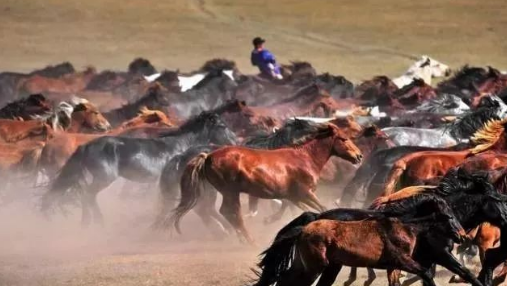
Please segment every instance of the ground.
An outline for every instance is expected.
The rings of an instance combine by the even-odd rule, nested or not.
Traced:
[[[504,29],[507,23],[507,5],[504,0],[450,0],[428,1],[376,0],[307,1],[287,0],[170,0],[86,0],[1,0],[0,5],[0,70],[27,71],[49,64],[70,60],[78,69],[91,64],[100,69],[125,70],[128,62],[139,55],[148,58],[160,69],[188,71],[196,69],[205,61],[212,58],[227,58],[236,61],[240,69],[248,74],[256,71],[249,65],[250,40],[259,34],[267,39],[267,45],[283,63],[292,60],[308,60],[320,71],[343,75],[357,83],[378,74],[397,75],[403,72],[416,56],[427,54],[456,68],[468,63],[481,66],[490,65],[507,70],[507,43]],[[0,209],[0,285],[211,285],[244,285],[250,277],[258,255],[268,244],[279,225],[264,227],[259,218],[248,223],[254,226],[258,247],[240,245],[234,237],[222,242],[208,242],[207,232],[192,214],[185,222],[186,235],[171,237],[151,232],[149,227],[154,211],[154,200],[124,200],[112,190],[98,198],[106,216],[106,226],[82,230],[79,226],[78,211],[66,220],[58,216],[50,221],[41,219],[32,203],[11,204]],[[436,283],[444,286],[449,276],[446,272]],[[373,285],[385,285],[384,273],[378,272],[382,277]],[[341,285],[348,270],[344,270],[336,285]],[[365,274],[363,270],[357,285],[361,285]],[[31,190],[17,190],[31,195]]]

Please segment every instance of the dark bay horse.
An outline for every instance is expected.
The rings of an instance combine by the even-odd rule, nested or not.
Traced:
[[[196,205],[201,194],[200,184],[206,181],[210,182],[223,196],[223,200],[220,212],[235,229],[240,239],[245,238],[248,242],[254,243],[245,226],[241,214],[240,193],[244,192],[252,196],[268,199],[274,199],[279,198],[288,199],[302,209],[312,208],[321,211],[326,209],[314,194],[321,170],[331,156],[335,155],[355,163],[361,162],[362,156],[361,152],[351,140],[345,137],[338,127],[331,124],[322,124],[319,130],[294,147],[274,150],[258,150],[241,147],[224,147],[208,154],[201,154],[192,160],[187,166],[181,179],[181,187],[182,197],[172,219],[177,230],[180,231],[179,224],[182,217]]]
[[[436,188],[428,186],[406,188],[396,193],[384,197],[380,197],[373,203],[372,207],[378,209],[383,209],[386,203],[396,202],[405,198],[422,194],[436,194],[442,197],[452,207],[455,214],[466,231],[470,231],[485,223],[498,227],[501,230],[505,230],[507,225],[507,197],[503,194],[498,193],[494,186],[489,182],[490,178],[485,173],[471,174],[467,172],[462,168],[454,168],[447,173]],[[493,269],[501,263],[507,258],[504,243],[504,247],[488,250],[483,260],[483,267],[479,276],[483,285],[491,285]],[[394,280],[399,280],[399,273],[393,275]],[[505,239],[499,238],[505,242]]]
[[[62,197],[70,189],[80,189],[82,205],[82,224],[87,225],[90,221],[90,208],[93,212],[95,221],[102,222],[102,216],[96,200],[97,193],[106,188],[119,177],[138,182],[148,182],[158,179],[164,166],[171,157],[184,151],[194,144],[211,144],[224,145],[236,143],[236,137],[220,119],[218,115],[205,112],[196,117],[189,120],[177,129],[167,132],[162,138],[150,139],[103,136],[79,147],[65,164],[56,178],[52,183],[51,189],[42,197],[42,210],[47,211],[55,201]]]
[[[455,260],[442,241],[461,242],[465,232],[450,208],[443,199],[433,196],[425,196],[403,201],[403,203],[390,205],[382,212],[377,212],[347,209],[337,209],[319,214],[307,212],[295,219],[280,230],[271,246],[263,252],[263,256],[259,265],[260,269],[255,286],[284,285],[310,285],[321,275],[318,285],[332,285],[343,265],[392,269],[400,267],[407,271],[421,276],[427,285],[435,285],[426,262],[420,255],[420,247],[427,247],[434,253],[427,255],[431,262],[437,261],[452,270],[456,269],[449,260],[441,258],[442,252],[451,257],[450,261]],[[466,277],[475,285],[481,285],[471,274]]]

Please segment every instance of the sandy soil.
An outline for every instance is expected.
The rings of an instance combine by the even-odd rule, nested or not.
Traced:
[[[38,194],[43,190],[27,191],[21,197],[17,192],[16,199],[0,208],[0,285],[25,286],[94,285],[246,285],[253,276],[251,269],[257,261],[257,256],[270,242],[277,230],[291,219],[290,214],[279,224],[266,226],[262,223],[263,217],[269,214],[269,206],[265,205],[260,216],[246,221],[255,236],[258,244],[256,247],[241,244],[234,235],[222,241],[215,240],[194,214],[190,214],[183,220],[183,235],[154,232],[149,228],[157,208],[157,197],[155,192],[145,193],[134,192],[127,196],[118,191],[123,186],[119,183],[99,194],[99,203],[105,215],[105,227],[95,226],[84,229],[80,227],[80,209],[68,209],[72,212],[66,217],[58,213],[54,214],[51,220],[44,219],[37,210]],[[341,285],[346,279],[349,271],[346,267],[339,276],[336,285]],[[379,277],[373,285],[385,285],[386,281],[384,272],[378,271]],[[438,279],[440,285],[446,284],[449,278],[448,272],[441,272]],[[366,277],[366,270],[359,270],[360,277],[355,285],[361,285]]]
[[[507,24],[507,3],[503,0],[451,0],[429,1],[374,0],[308,1],[284,0],[179,0],[171,1],[149,0],[0,0],[0,70],[27,71],[52,63],[68,60],[80,68],[91,63],[101,69],[125,69],[129,61],[138,56],[148,57],[158,68],[178,69],[185,71],[196,69],[207,59],[223,57],[235,60],[241,70],[250,73],[255,71],[249,64],[250,41],[253,36],[260,35],[268,39],[268,46],[283,63],[292,60],[308,60],[319,70],[341,74],[357,82],[377,74],[397,75],[405,70],[415,55],[428,54],[455,67],[468,63],[507,69],[507,45],[504,28]],[[105,213],[106,223],[105,227],[79,228],[79,210],[67,219],[57,216],[51,221],[44,221],[36,211],[31,190],[16,188],[23,198],[0,208],[0,285],[211,285],[242,285],[247,282],[259,253],[268,244],[279,225],[263,226],[261,217],[248,222],[255,231],[259,247],[243,246],[233,237],[225,241],[213,241],[199,221],[191,214],[185,221],[184,236],[172,237],[149,231],[155,208],[156,197],[121,199],[114,189],[100,194],[99,201]],[[373,285],[386,285],[385,275],[379,271],[380,279]],[[446,284],[448,273],[437,279],[440,285]],[[340,275],[337,285],[341,285],[348,271]],[[361,279],[354,285],[361,285],[365,272],[361,271]]]

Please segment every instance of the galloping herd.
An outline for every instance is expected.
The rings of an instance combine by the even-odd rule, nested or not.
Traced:
[[[288,209],[305,211],[280,230],[260,258],[255,285],[311,285],[319,278],[317,286],[332,285],[343,265],[352,267],[348,283],[355,280],[357,267],[368,267],[368,286],[375,278],[374,268],[387,270],[389,285],[400,285],[400,271],[416,274],[427,285],[434,285],[435,265],[440,265],[457,275],[452,281],[488,286],[500,284],[507,274],[507,266],[494,276],[494,269],[507,259],[507,240],[503,241],[502,230],[507,228],[507,95],[507,76],[493,67],[462,67],[455,70],[424,55],[401,76],[394,79],[381,75],[355,85],[342,76],[318,73],[308,62],[294,62],[282,66],[283,79],[271,81],[254,75],[243,75],[231,60],[211,59],[197,71],[186,74],[167,70],[157,71],[148,60],[139,58],[130,63],[126,72],[106,70],[98,73],[92,66],[77,72],[69,62],[26,73],[0,72],[0,176],[4,183],[0,193],[0,203],[4,206],[18,199],[19,192],[41,185],[44,190],[39,207],[44,216],[78,203],[82,211],[81,224],[102,223],[103,217],[96,195],[120,178],[136,183],[151,183],[160,191],[161,207],[152,226],[156,230],[175,229],[181,233],[181,218],[193,210],[213,235],[221,239],[234,234],[244,243],[255,244],[256,237],[249,232],[244,216],[257,220],[260,199],[269,201],[276,209],[263,220],[266,225],[281,220]],[[477,248],[483,267],[477,277],[464,266],[465,260],[477,254]],[[332,190],[332,200],[320,200],[317,190],[323,186]],[[248,201],[248,211],[242,211],[242,193]],[[215,209],[219,194],[222,198],[220,209]],[[456,244],[460,260],[453,257]],[[438,84],[431,85],[434,78],[438,78]]]

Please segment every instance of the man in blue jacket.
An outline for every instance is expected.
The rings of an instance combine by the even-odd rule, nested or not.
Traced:
[[[273,54],[266,49],[264,47],[265,40],[259,37],[253,38],[253,43],[254,49],[251,54],[251,61],[252,65],[257,66],[261,73],[261,75],[270,79],[282,79],[282,74],[281,76],[280,68],[277,64]]]

